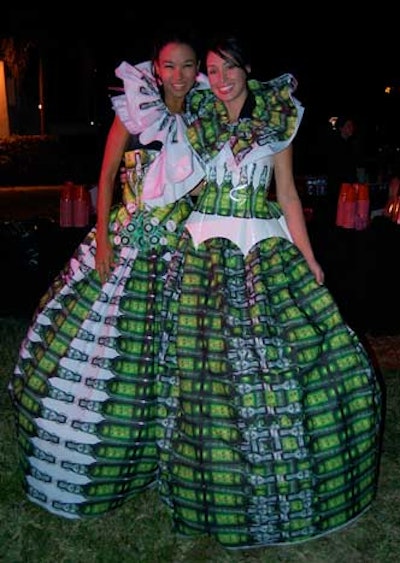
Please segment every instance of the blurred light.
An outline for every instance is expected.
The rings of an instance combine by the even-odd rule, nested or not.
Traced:
[[[330,117],[328,121],[329,121],[330,125],[335,129],[336,124],[338,117],[339,116],[333,116],[331,117]]]

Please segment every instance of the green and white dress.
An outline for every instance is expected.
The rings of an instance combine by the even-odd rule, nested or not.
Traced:
[[[288,544],[305,541],[327,534],[352,522],[370,506],[376,494],[380,453],[380,438],[382,419],[382,388],[368,355],[357,336],[345,323],[328,289],[318,284],[298,248],[294,246],[279,204],[267,198],[273,175],[273,155],[293,142],[304,110],[293,94],[296,84],[292,75],[283,75],[266,83],[250,80],[250,95],[238,122],[230,125],[224,105],[206,90],[193,96],[191,112],[199,117],[188,129],[188,138],[205,164],[207,181],[171,261],[166,284],[162,355],[166,434],[161,446],[161,492],[170,509],[178,532],[190,536],[207,534],[229,549]]]
[[[95,268],[95,227],[87,236],[42,299],[22,344],[10,388],[15,410],[21,463],[26,491],[30,500],[51,512],[66,518],[81,518],[102,514],[120,505],[135,494],[157,483],[159,471],[156,429],[158,417],[157,385],[162,295],[166,271],[186,219],[193,206],[188,193],[201,179],[204,173],[185,136],[187,114],[172,115],[162,101],[149,61],[133,67],[125,62],[116,69],[116,75],[123,80],[125,93],[112,99],[115,111],[131,133],[139,136],[141,146],[125,155],[128,179],[123,192],[123,202],[112,209],[109,225],[109,237],[114,249],[116,264],[107,282],[102,286]],[[200,75],[194,90],[206,87],[206,78]]]

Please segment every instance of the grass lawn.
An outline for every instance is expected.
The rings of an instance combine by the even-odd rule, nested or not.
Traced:
[[[387,370],[383,372],[387,393],[387,412],[378,496],[371,509],[350,526],[329,536],[290,547],[273,547],[232,552],[224,549],[209,538],[187,539],[178,538],[173,534],[169,515],[154,491],[149,491],[113,513],[90,521],[68,521],[50,514],[27,501],[21,487],[12,410],[7,390],[7,385],[16,360],[19,344],[27,328],[28,320],[6,317],[0,319],[0,406],[1,410],[0,443],[0,562],[5,563],[207,563],[253,562],[274,563],[280,562],[335,563],[395,563],[400,559],[400,370]]]

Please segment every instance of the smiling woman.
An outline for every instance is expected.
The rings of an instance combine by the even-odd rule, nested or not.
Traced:
[[[48,511],[68,519],[93,518],[115,509],[150,487],[160,487],[158,442],[159,412],[164,408],[159,386],[158,352],[162,344],[160,328],[165,277],[177,238],[192,207],[190,193],[203,177],[203,170],[186,139],[185,133],[190,117],[188,99],[196,89],[207,88],[207,78],[199,72],[197,55],[190,32],[173,28],[166,30],[156,43],[153,58],[133,66],[125,60],[114,70],[124,89],[111,100],[115,116],[108,133],[99,175],[96,222],[55,277],[40,300],[20,349],[20,353],[9,388],[16,412],[18,436],[24,476],[23,484],[28,498]],[[113,197],[122,160],[127,170],[121,201],[113,206]]]

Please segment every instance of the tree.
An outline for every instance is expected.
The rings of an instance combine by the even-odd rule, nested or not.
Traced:
[[[12,37],[5,38],[0,38],[0,60],[4,60],[5,70],[5,76],[7,88],[8,110],[8,122],[11,123],[9,112],[9,108],[13,107],[17,117],[20,111],[21,98],[21,85],[31,57],[31,49],[36,46],[35,41],[28,39],[16,39]]]

